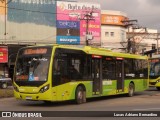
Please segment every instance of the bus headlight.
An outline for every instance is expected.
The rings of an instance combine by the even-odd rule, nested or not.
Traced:
[[[158,83],[159,81],[160,83],[160,80],[155,81]]]
[[[39,92],[42,93],[43,93],[49,89],[49,84],[41,88]]]

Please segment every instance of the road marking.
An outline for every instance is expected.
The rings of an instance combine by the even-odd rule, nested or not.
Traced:
[[[160,110],[160,108],[146,108],[144,109],[133,109],[133,111],[137,111],[150,110]]]

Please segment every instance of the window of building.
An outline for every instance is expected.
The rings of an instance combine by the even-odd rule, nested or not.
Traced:
[[[125,41],[125,31],[121,31],[121,41]]]
[[[114,32],[110,32],[110,36],[113,37],[114,37]]]
[[[109,32],[105,32],[105,37],[109,37]]]

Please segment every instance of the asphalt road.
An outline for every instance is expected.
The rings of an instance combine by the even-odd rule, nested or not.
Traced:
[[[0,101],[0,111],[87,111],[85,112],[90,111],[160,111],[160,91],[158,91],[154,88],[150,88],[150,89],[143,92],[139,92],[134,95],[136,96],[131,97],[127,97],[124,95],[112,96],[100,98],[93,99],[89,99],[88,98],[87,103],[78,105],[73,102],[74,101],[62,102],[57,102],[49,105],[44,103],[40,101],[39,102],[29,101],[23,101],[17,100],[14,98],[1,98]],[[59,118],[60,117],[56,118],[59,119]],[[125,119],[126,118],[122,119],[125,120]]]
[[[135,93],[135,96],[131,97],[127,97],[124,95],[112,96],[100,98],[89,99],[88,98],[87,103],[78,105],[76,104],[72,101],[62,102],[58,102],[51,104],[48,105],[40,101],[35,101],[37,102],[31,101],[25,101],[17,100],[14,98],[1,98],[0,101],[0,111],[4,110],[7,111],[7,110],[14,111],[14,110],[27,111],[31,110],[34,111],[77,111],[116,111],[114,110],[120,111],[124,111],[143,110],[155,110],[159,111],[160,109],[160,100],[160,92],[153,88],[150,88],[149,90],[142,92]]]

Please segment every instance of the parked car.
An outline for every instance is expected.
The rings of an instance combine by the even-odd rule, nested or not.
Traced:
[[[11,78],[8,78],[3,75],[0,75],[0,88],[5,89],[9,86],[12,85],[12,81]]]

